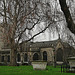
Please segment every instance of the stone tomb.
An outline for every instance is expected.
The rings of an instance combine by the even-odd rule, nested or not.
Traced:
[[[70,67],[70,70],[74,70],[75,72],[75,57],[69,57],[68,59]]]
[[[34,70],[45,70],[47,65],[47,62],[45,61],[33,61],[32,64]]]

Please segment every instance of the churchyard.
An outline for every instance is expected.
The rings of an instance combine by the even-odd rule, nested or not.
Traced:
[[[31,66],[0,66],[0,75],[75,75],[75,73],[71,73],[61,72],[61,68],[62,67],[58,66],[55,68],[52,66],[47,66],[47,69],[45,70],[33,70],[33,67]]]

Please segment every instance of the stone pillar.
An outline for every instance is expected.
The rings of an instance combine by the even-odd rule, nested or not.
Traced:
[[[32,55],[30,51],[29,55],[29,59],[31,62],[32,58],[31,55]]]
[[[30,59],[31,59],[30,54],[30,52],[28,52],[28,64],[30,65],[31,64]]]
[[[6,56],[5,54],[4,59],[5,64],[7,64],[7,54]]]
[[[30,63],[32,60],[32,56],[31,47],[30,50]]]
[[[43,60],[43,52],[41,52],[41,60]]]
[[[23,64],[23,53],[20,54],[21,58],[21,64]]]
[[[30,54],[31,60],[29,61],[33,61],[33,53],[31,51],[31,56]]]

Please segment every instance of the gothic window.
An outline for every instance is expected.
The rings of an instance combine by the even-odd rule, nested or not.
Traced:
[[[39,58],[38,53],[35,53],[33,56],[33,60],[38,60]]]
[[[2,56],[1,61],[2,62],[4,62],[4,56]]]
[[[43,60],[47,61],[47,52],[45,50],[43,53]]]
[[[63,51],[60,47],[57,51],[56,56],[56,61],[63,61]]]
[[[7,58],[7,62],[10,62],[10,56],[8,54]]]
[[[21,60],[20,54],[17,54],[17,61],[20,62]]]
[[[1,54],[0,56],[0,63],[1,61]]]
[[[26,53],[24,56],[24,61],[27,61],[28,57]]]

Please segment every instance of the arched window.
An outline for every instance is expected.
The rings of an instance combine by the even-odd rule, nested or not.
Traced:
[[[1,54],[0,56],[0,63],[1,61]]]
[[[1,62],[4,62],[4,56],[1,57]]]
[[[56,53],[56,61],[63,61],[63,50],[60,48],[59,48]]]
[[[17,54],[17,62],[20,62],[21,60],[20,54]]]
[[[24,56],[24,61],[27,61],[28,57],[26,53]]]
[[[36,52],[33,56],[33,60],[38,60],[39,58],[38,54]]]
[[[8,54],[7,58],[7,62],[10,62],[10,56]]]
[[[45,50],[43,53],[43,60],[47,61],[47,52]]]

